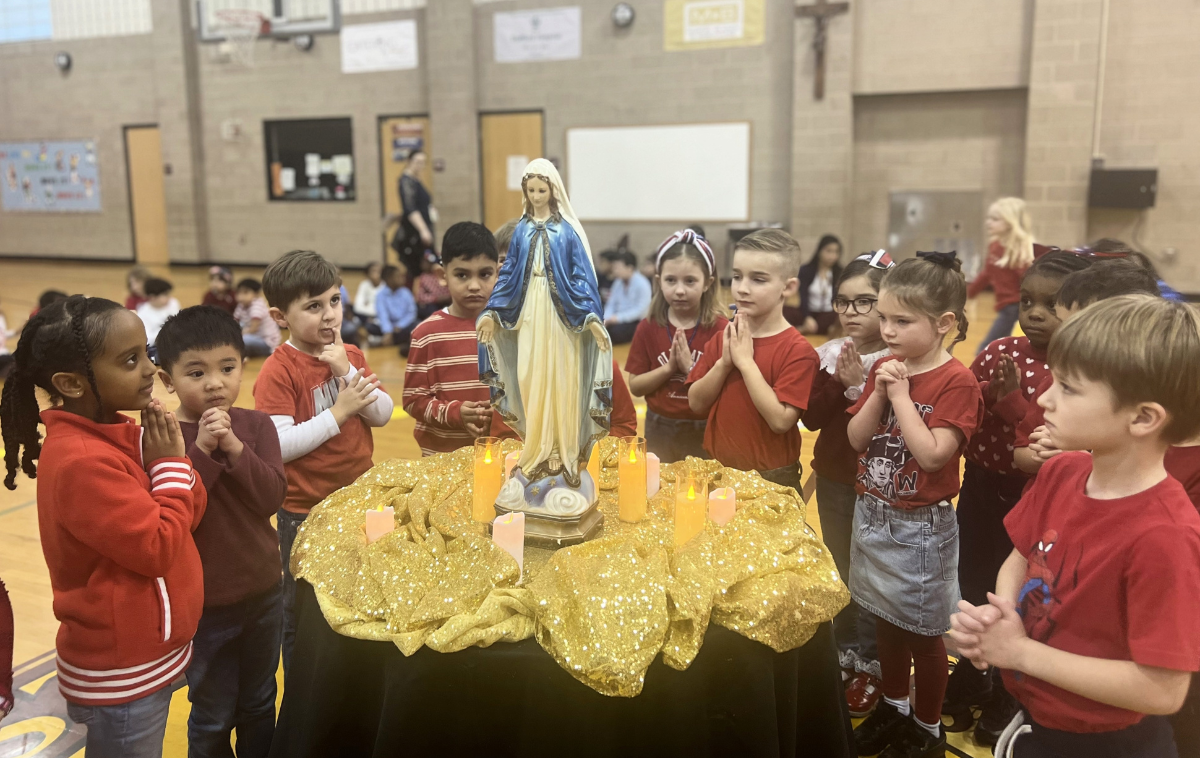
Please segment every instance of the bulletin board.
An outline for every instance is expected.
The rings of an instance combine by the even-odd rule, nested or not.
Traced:
[[[352,118],[332,118],[283,120],[263,120],[268,199],[272,201],[318,201],[343,202],[356,200],[356,172],[354,160]]]
[[[47,141],[8,143],[0,143],[0,207],[5,211],[32,212],[101,212],[100,181],[94,140],[80,141]]]

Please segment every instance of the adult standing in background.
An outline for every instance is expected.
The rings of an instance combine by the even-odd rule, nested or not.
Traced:
[[[987,335],[979,346],[977,354],[993,341],[1010,335],[1019,315],[1020,287],[1021,280],[1034,259],[1034,240],[1031,229],[1031,219],[1023,199],[1014,197],[1005,197],[994,202],[989,209],[985,221],[985,230],[989,244],[984,268],[968,287],[968,298],[974,299],[986,289],[994,291],[996,317]]]
[[[411,153],[406,167],[398,182],[398,193],[402,208],[399,227],[391,243],[408,275],[410,285],[421,272],[421,262],[427,251],[434,251],[434,219],[436,212],[432,205],[432,196],[419,177],[427,164],[427,157],[424,151],[418,149]],[[395,219],[389,218],[388,223]]]
[[[808,262],[801,266],[799,273],[800,316],[798,325],[801,333],[825,335],[839,319],[833,309],[834,288],[842,269],[840,260],[843,250],[841,241],[831,233],[821,236],[816,249]]]

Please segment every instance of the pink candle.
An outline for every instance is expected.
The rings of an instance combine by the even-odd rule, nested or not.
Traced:
[[[513,469],[517,466],[521,455],[520,451],[515,451],[506,455],[505,460],[505,480],[511,478]]]
[[[391,505],[383,508],[367,510],[365,528],[368,544],[373,543],[386,534],[395,530],[395,520],[394,509]]]
[[[647,497],[652,497],[657,494],[661,487],[660,472],[660,459],[655,453],[647,453],[646,458],[647,480]]]
[[[495,544],[510,554],[516,561],[520,571],[523,571],[523,551],[525,524],[525,514],[517,512],[498,517],[493,521],[492,536]]]
[[[731,488],[721,488],[712,492],[709,498],[708,516],[717,526],[724,526],[732,519],[736,511],[736,492]]]

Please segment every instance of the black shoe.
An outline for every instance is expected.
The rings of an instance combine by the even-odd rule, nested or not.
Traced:
[[[980,717],[975,727],[974,738],[978,744],[993,747],[997,744],[1000,735],[1020,710],[1020,706],[1017,700],[1001,685],[997,685],[993,690],[992,696],[984,706]]]
[[[939,728],[939,733],[936,737],[914,720],[907,717],[897,736],[889,747],[880,754],[879,758],[945,758],[946,743],[946,732],[944,728]]]
[[[979,671],[965,658],[959,660],[950,676],[942,708],[942,715],[947,716],[950,722],[944,728],[950,732],[966,732],[975,724],[975,710],[990,699],[993,688],[991,672]]]
[[[876,755],[889,746],[910,719],[885,700],[881,699],[871,715],[864,720],[853,732],[858,756],[871,756]]]

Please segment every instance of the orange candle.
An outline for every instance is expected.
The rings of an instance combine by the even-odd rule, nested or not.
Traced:
[[[394,508],[391,506],[374,508],[366,511],[365,530],[368,544],[373,543],[388,533],[394,531],[395,523]]]
[[[504,463],[499,446],[500,440],[494,437],[482,437],[475,440],[474,447],[474,470],[472,515],[474,520],[480,522],[491,522],[496,517],[494,505],[504,480]]]
[[[635,523],[645,518],[647,505],[647,486],[645,440],[639,437],[626,437],[619,441],[618,471],[619,475],[618,503],[620,520]]]
[[[703,531],[708,500],[708,478],[702,474],[690,471],[677,473],[675,512],[675,547],[685,544]]]
[[[736,492],[731,488],[720,488],[710,493],[708,509],[709,518],[719,526],[724,526],[732,519],[736,511]]]
[[[600,445],[599,440],[593,443],[588,464],[587,469],[594,482],[597,495],[599,494],[600,488],[600,476],[601,470],[599,449]]]

